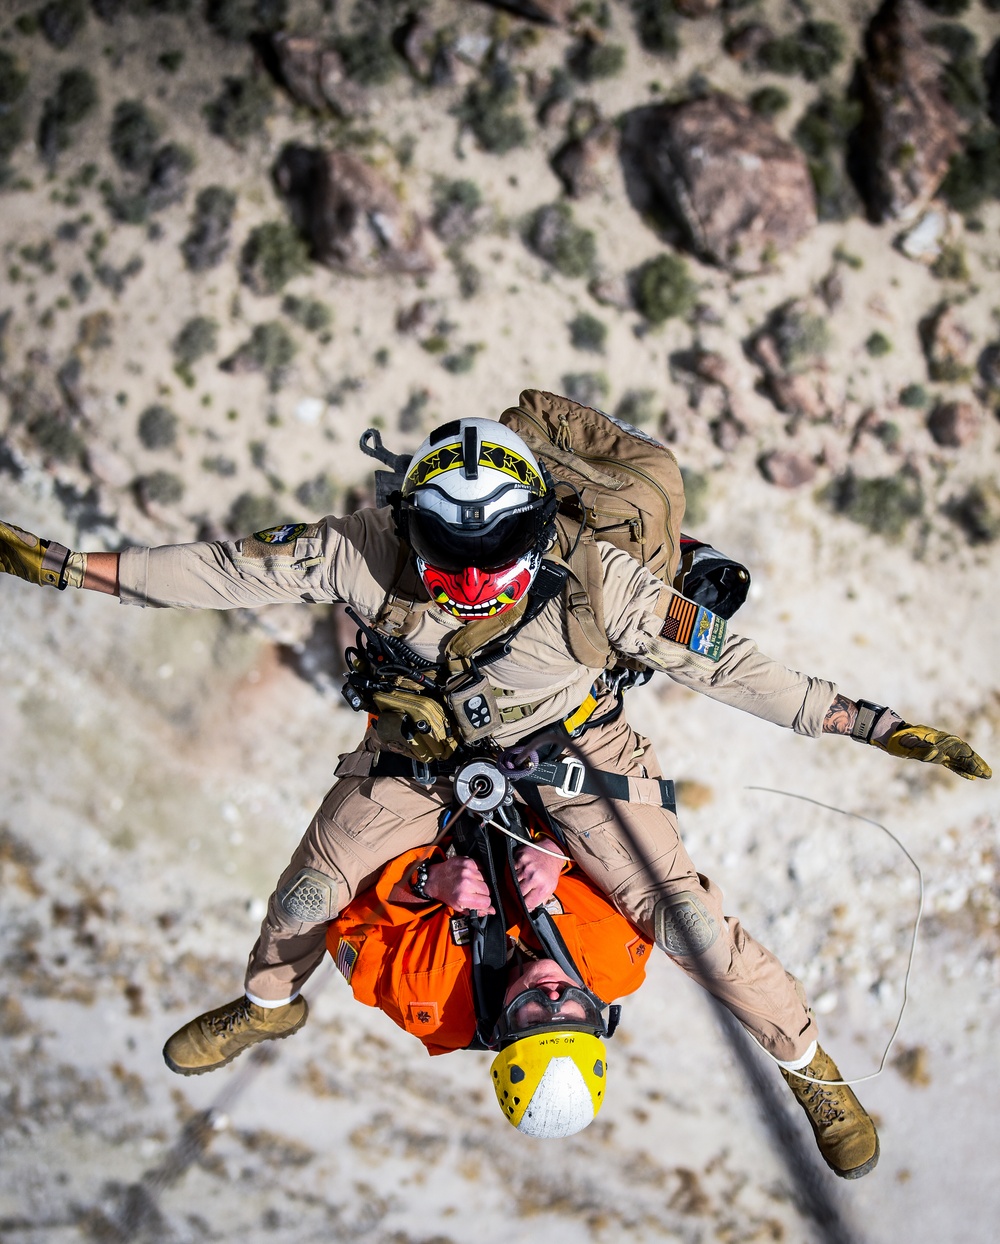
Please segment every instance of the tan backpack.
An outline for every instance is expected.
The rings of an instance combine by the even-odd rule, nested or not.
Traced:
[[[629,554],[667,584],[672,586],[680,568],[681,526],[685,506],[683,480],[675,457],[669,449],[623,421],[560,396],[539,390],[523,390],[517,406],[505,410],[499,420],[520,436],[560,483],[572,485],[579,493],[560,486],[560,517],[557,521],[561,554],[571,572],[566,591],[568,637],[575,657],[590,668],[606,665],[613,657],[603,622],[603,573],[597,541],[607,541]],[[580,522],[584,525],[584,539],[578,539]]]

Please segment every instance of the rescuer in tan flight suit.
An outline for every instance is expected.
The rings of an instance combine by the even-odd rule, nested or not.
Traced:
[[[278,882],[247,968],[244,996],[185,1025],[164,1048],[169,1067],[184,1075],[220,1068],[257,1041],[290,1035],[306,1021],[307,1006],[299,991],[324,955],[327,924],[392,858],[437,839],[443,810],[452,805],[455,759],[483,744],[521,760],[542,736],[575,740],[569,752],[556,746],[556,777],[537,791],[576,863],[630,921],[721,1002],[778,1064],[811,1122],[823,1157],[838,1175],[854,1179],[873,1169],[879,1154],[874,1125],[817,1041],[817,1026],[799,984],[723,907],[720,889],[696,871],[679,837],[677,820],[650,743],[627,723],[602,681],[605,666],[626,657],[703,694],[806,736],[844,734],[900,756],[939,763],[965,777],[990,777],[989,767],[960,739],[928,727],[907,725],[889,708],[844,697],[831,682],[787,669],[703,608],[692,635],[693,605],[619,548],[598,540],[599,599],[583,605],[602,616],[611,659],[584,665],[567,640],[572,595],[539,593],[547,569],[567,551],[551,478],[522,439],[493,419],[460,419],[435,430],[414,455],[395,507],[277,527],[240,540],[80,554],[8,526],[0,528],[2,569],[37,583],[81,586],[118,595],[125,604],[156,607],[233,608],[288,602],[346,602],[381,635],[403,637],[410,673],[374,695],[377,719],[356,751],[341,758],[332,787]]]

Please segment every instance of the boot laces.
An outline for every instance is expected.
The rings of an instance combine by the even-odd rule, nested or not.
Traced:
[[[249,1016],[249,999],[244,997],[220,1013],[207,1020],[207,1026],[214,1032],[218,1034],[233,1031],[247,1020]]]
[[[845,1120],[846,1114],[837,1097],[827,1086],[810,1083],[808,1089],[803,1093],[801,1098],[811,1114],[821,1126],[828,1126],[836,1122],[841,1122]]]

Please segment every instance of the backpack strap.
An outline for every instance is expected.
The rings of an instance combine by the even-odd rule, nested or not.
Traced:
[[[431,604],[426,598],[422,584],[414,566],[409,545],[401,539],[390,586],[373,621],[375,628],[390,636],[401,637],[413,630],[419,616]]]
[[[557,515],[556,521],[560,548],[566,550],[561,557],[554,559],[568,569],[564,591],[567,637],[572,655],[588,668],[606,668],[613,657],[606,630],[603,603],[603,567],[599,548],[591,532],[572,519]]]

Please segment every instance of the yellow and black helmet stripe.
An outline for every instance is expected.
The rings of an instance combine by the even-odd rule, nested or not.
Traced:
[[[526,458],[508,447],[481,440],[478,465],[499,471],[529,490],[533,496],[541,497],[547,489],[540,475]],[[437,446],[409,467],[403,489],[403,496],[409,496],[416,489],[444,474],[465,465],[462,444],[457,440],[449,444]]]

